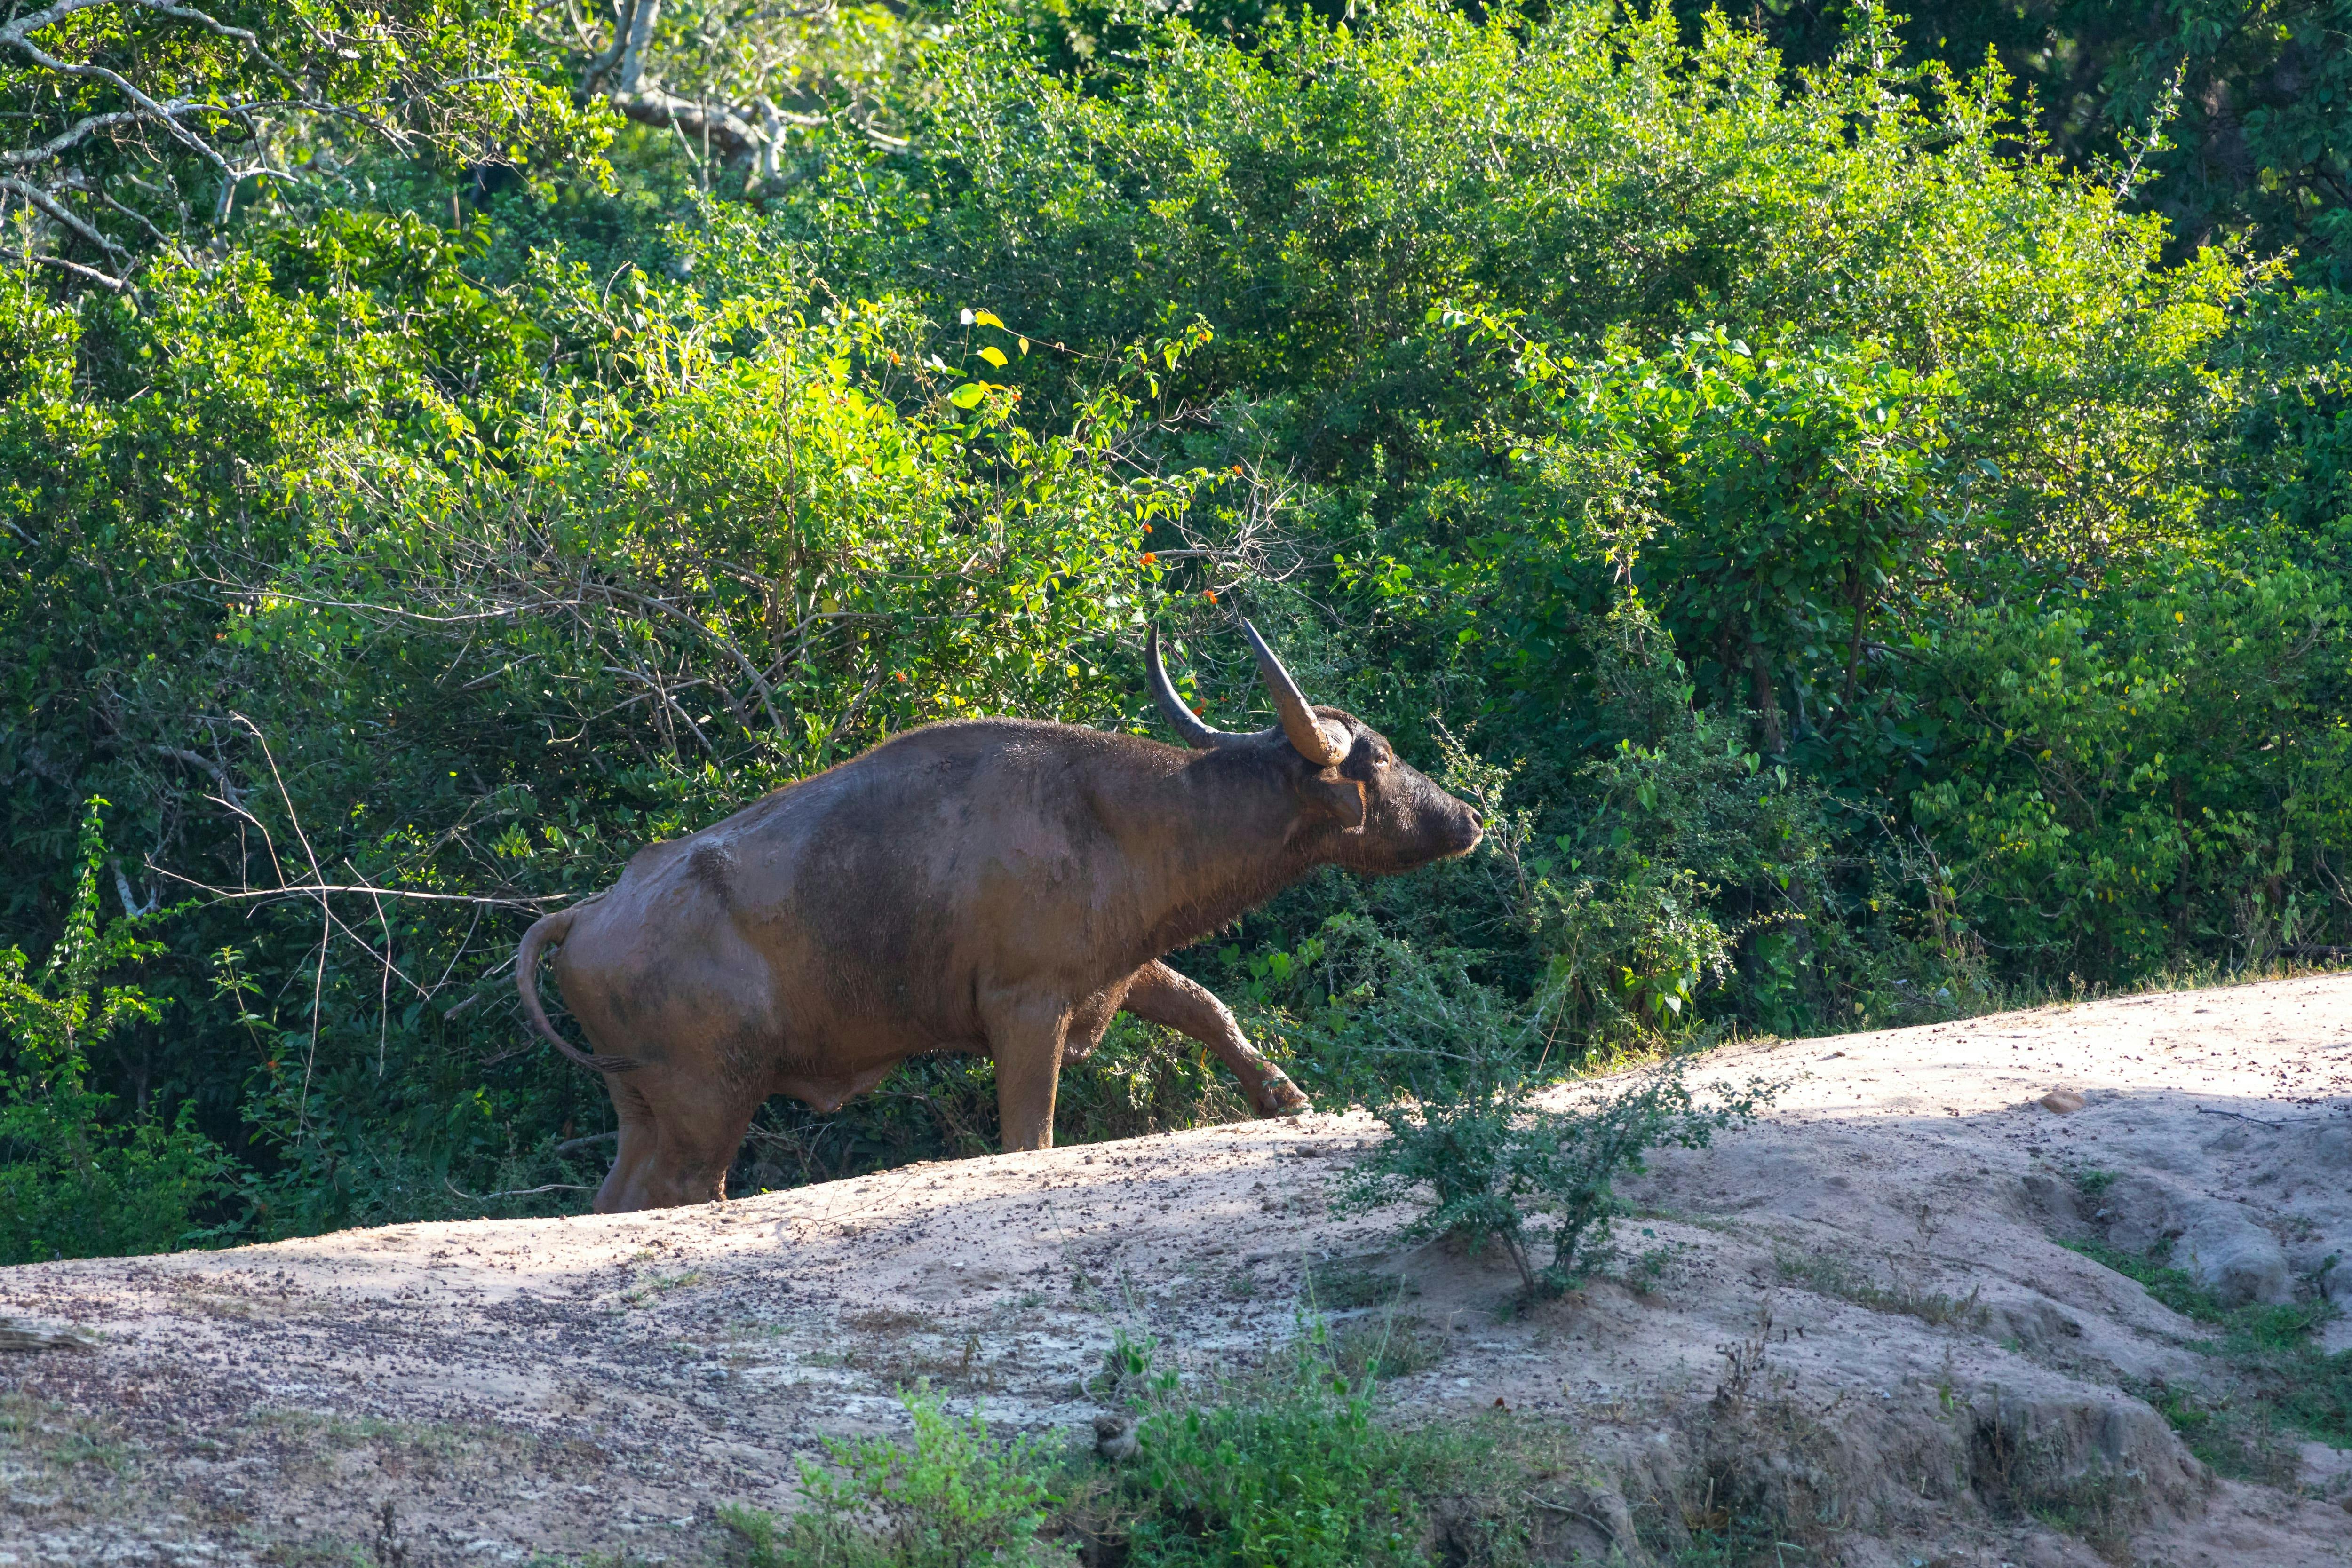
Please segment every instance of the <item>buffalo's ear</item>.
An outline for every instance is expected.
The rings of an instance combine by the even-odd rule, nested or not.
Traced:
[[[1363,783],[1342,775],[1337,767],[1322,768],[1307,776],[1304,791],[1311,808],[1339,822],[1347,833],[1361,832],[1368,812]]]

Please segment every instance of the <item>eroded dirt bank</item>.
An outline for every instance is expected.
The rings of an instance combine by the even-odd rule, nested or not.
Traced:
[[[827,1435],[898,1428],[892,1385],[927,1376],[1012,1427],[1082,1429],[1099,1408],[1082,1388],[1118,1329],[1155,1334],[1199,1373],[1263,1358],[1290,1339],[1309,1287],[1332,1314],[1391,1314],[1427,1364],[1391,1385],[1402,1415],[1509,1407],[1568,1425],[1581,1458],[1552,1481],[1560,1558],[1651,1560],[1735,1492],[1796,1522],[1809,1560],[1857,1565],[2352,1563],[2352,1472],[2326,1447],[2290,1450],[2260,1484],[2210,1472],[2137,1391],[2215,1378],[2200,1327],[2059,1240],[2142,1249],[2162,1239],[2223,1299],[2262,1301],[2352,1287],[2352,976],[2087,1004],[1935,1027],[1721,1053],[1724,1073],[1804,1074],[1765,1124],[1700,1155],[1669,1157],[1633,1188],[1623,1277],[1508,1320],[1502,1265],[1434,1249],[1388,1251],[1391,1218],[1329,1215],[1325,1184],[1376,1125],[1335,1115],[923,1167],[701,1208],[632,1217],[396,1227],[225,1252],[0,1270],[0,1312],[25,1327],[76,1330],[96,1347],[0,1354],[0,1564],[447,1563],[722,1561],[721,1503],[789,1507],[794,1459]],[[2084,1103],[2063,1116],[2036,1101],[2063,1087]],[[2330,1325],[2328,1349],[2352,1345],[2351,1319]]]

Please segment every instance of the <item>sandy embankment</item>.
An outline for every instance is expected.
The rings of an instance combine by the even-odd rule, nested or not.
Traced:
[[[787,1506],[795,1460],[828,1434],[896,1429],[891,1385],[920,1376],[982,1399],[994,1422],[1077,1430],[1097,1411],[1080,1386],[1119,1327],[1155,1334],[1200,1373],[1264,1356],[1291,1337],[1309,1266],[1403,1274],[1435,1360],[1391,1390],[1408,1412],[1512,1408],[1568,1424],[1584,1460],[1561,1484],[1561,1548],[1601,1560],[1727,1453],[1814,1511],[1814,1560],[1858,1564],[2332,1563],[2352,1562],[2351,1474],[2330,1449],[2307,1448],[2301,1474],[2268,1487],[2214,1479],[2127,1387],[2211,1377],[2198,1328],[2056,1241],[2096,1233],[2141,1245],[2161,1233],[2229,1290],[2277,1294],[2341,1253],[2352,1294],[2352,976],[2134,998],[1723,1054],[1725,1073],[1804,1074],[1764,1125],[1658,1166],[1622,1239],[1657,1255],[1648,1290],[1606,1282],[1507,1322],[1493,1311],[1511,1283],[1499,1266],[1433,1249],[1389,1254],[1390,1219],[1328,1214],[1324,1184],[1375,1125],[1330,1116],[922,1167],[708,1207],[630,1217],[396,1227],[225,1252],[0,1270],[0,1316],[85,1333],[99,1348],[0,1356],[0,1564],[471,1563],[717,1560],[721,1502]],[[1726,1351],[1747,1344],[1764,1361],[1726,1406]],[[2097,1200],[2078,1204],[2074,1171],[2120,1173]],[[2063,1117],[2034,1103],[2063,1085],[2087,1102]]]

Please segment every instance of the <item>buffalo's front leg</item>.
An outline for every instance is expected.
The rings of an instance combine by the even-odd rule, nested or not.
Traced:
[[[1123,1011],[1171,1029],[1204,1043],[1241,1082],[1255,1109],[1260,1116],[1290,1115],[1311,1110],[1311,1102],[1279,1068],[1267,1061],[1249,1044],[1228,1009],[1212,992],[1156,959],[1138,971],[1120,1003]]]
[[[1059,998],[1007,997],[982,999],[982,1018],[996,1073],[1002,1145],[1005,1152],[1051,1148],[1059,1067],[1070,1020],[1070,1008]]]

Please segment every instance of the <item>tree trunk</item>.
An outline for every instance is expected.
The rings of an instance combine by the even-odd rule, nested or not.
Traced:
[[[1749,647],[1749,665],[1754,705],[1759,727],[1760,748],[1767,756],[1779,757],[1785,752],[1780,714],[1768,657],[1761,643],[1751,641]]]

